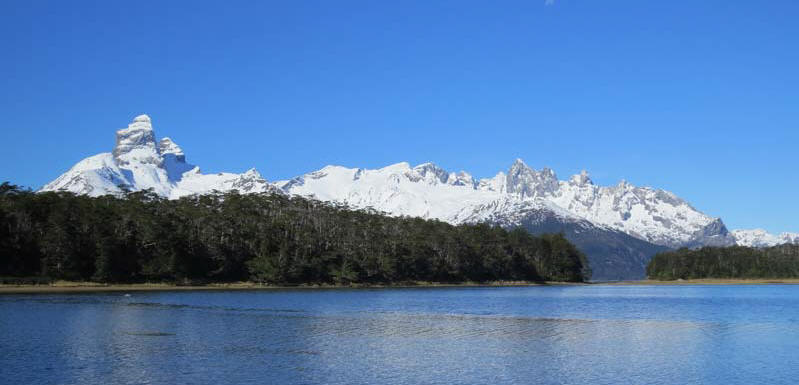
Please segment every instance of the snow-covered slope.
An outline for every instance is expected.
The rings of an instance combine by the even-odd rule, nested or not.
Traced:
[[[93,196],[97,196],[109,194],[118,195],[128,191],[151,189],[160,196],[174,198],[188,195],[209,193],[215,190],[222,191],[237,190],[242,193],[271,192],[281,192],[270,184],[254,169],[241,174],[230,173],[202,174],[199,168],[187,163],[183,150],[169,138],[163,138],[157,143],[149,115],[139,115],[124,129],[118,130],[116,134],[116,145],[111,153],[103,153],[82,160],[61,176],[44,186],[40,191],[66,191]]]
[[[736,244],[760,247],[790,242],[799,244],[799,233],[772,235],[762,230],[740,230],[729,233],[721,220],[704,214],[671,192],[647,187],[637,187],[623,181],[614,186],[596,186],[585,171],[560,181],[552,169],[534,170],[518,158],[506,172],[499,172],[494,177],[477,180],[466,172],[449,172],[429,162],[413,167],[407,163],[399,163],[375,170],[330,166],[286,181],[270,184],[254,169],[241,173],[202,174],[199,168],[188,163],[182,149],[170,138],[157,139],[148,115],[139,115],[125,128],[117,131],[114,150],[84,159],[58,178],[44,186],[41,191],[68,191],[95,196],[150,189],[161,196],[171,198],[217,191],[237,190],[243,193],[273,192],[294,194],[343,203],[355,208],[371,208],[391,214],[439,219],[452,223],[492,222],[508,226],[522,225],[530,227],[536,218],[547,218],[547,224],[556,221],[572,224],[575,231],[590,224],[592,231],[618,231],[649,243],[669,247]]]
[[[508,194],[492,191],[491,186],[476,184],[467,173],[449,173],[431,163],[412,167],[407,163],[399,163],[379,169],[373,170],[328,166],[320,170],[283,182],[277,182],[276,185],[288,193],[309,197],[325,201],[333,201],[343,203],[355,208],[369,208],[395,215],[399,215],[439,219],[452,223],[479,222],[498,212],[511,213],[520,211],[522,207],[549,208],[565,217],[576,217],[549,202],[538,200],[523,200]]]
[[[778,235],[772,234],[762,229],[752,229],[750,230],[734,230],[730,233],[735,237],[737,245],[753,247],[767,247],[785,244],[799,244],[799,233],[794,233],[784,232]]]
[[[405,162],[374,170],[330,166],[276,185],[288,193],[344,203],[357,208],[371,208],[391,214],[440,219],[452,223],[491,221],[517,226],[529,210],[545,210],[565,220],[586,220],[597,226],[620,231],[651,243],[671,247],[702,245],[729,245],[735,242],[720,220],[703,214],[670,192],[644,187],[635,187],[623,181],[615,186],[604,187],[594,185],[585,171],[572,177],[567,181],[560,181],[552,170],[545,168],[539,171],[533,169],[517,158],[506,173],[501,172],[492,178],[476,180],[466,172],[448,172],[429,162],[413,168]]]

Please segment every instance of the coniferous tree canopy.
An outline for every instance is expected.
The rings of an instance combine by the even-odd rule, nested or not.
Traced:
[[[791,245],[787,244],[763,249],[739,246],[727,247],[705,247],[698,249],[684,249],[656,254],[647,266],[647,274],[650,279],[666,280],[716,278],[736,278],[747,279],[770,278],[799,278],[799,245]]]
[[[582,281],[589,275],[585,257],[560,234],[534,236],[521,229],[508,230],[483,224],[454,226],[440,221],[403,217],[391,217],[367,210],[351,210],[336,204],[274,194],[254,194],[222,193],[167,200],[147,191],[130,193],[124,198],[106,196],[94,198],[62,192],[35,193],[4,182],[0,187],[0,277],[27,277],[106,282],[227,282],[248,280],[272,284],[330,283],[392,283],[414,281],[447,282],[510,280],[542,281]]]

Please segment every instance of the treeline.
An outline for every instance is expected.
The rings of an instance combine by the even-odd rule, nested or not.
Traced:
[[[739,278],[743,279],[772,278],[799,278],[799,245],[786,245],[767,248],[754,248],[738,246],[728,247],[706,247],[698,249],[683,249],[661,253],[654,256],[647,266],[647,274],[650,279],[666,280],[687,279],[718,278]]]
[[[561,235],[533,236],[521,229],[509,231],[486,225],[450,225],[439,221],[387,216],[368,210],[353,211],[339,205],[277,194],[214,194],[167,200],[147,191],[130,193],[124,198],[106,196],[94,198],[62,192],[34,193],[4,182],[0,189],[0,276],[25,277],[106,282],[161,282],[194,283],[252,281],[274,284],[329,283],[392,283],[414,281],[449,282],[511,280],[583,281],[589,274],[585,257]]]

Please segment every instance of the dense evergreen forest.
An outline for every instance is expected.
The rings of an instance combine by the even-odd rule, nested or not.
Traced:
[[[106,196],[94,198],[66,193],[35,193],[4,182],[0,188],[0,277],[27,277],[106,282],[160,282],[193,283],[252,281],[274,284],[318,283],[322,284],[492,281],[496,280],[559,281],[584,281],[589,273],[585,256],[560,234],[534,236],[521,229],[507,230],[487,225],[451,225],[439,221],[387,216],[367,210],[354,211],[338,205],[276,194],[215,194],[167,200],[147,191],[130,193],[124,198]]]
[[[666,280],[685,279],[720,278],[749,278],[753,279],[762,278],[799,278],[799,245],[786,245],[760,249],[740,246],[728,247],[706,247],[698,249],[683,249],[661,253],[654,256],[647,266],[647,274],[650,279]]]

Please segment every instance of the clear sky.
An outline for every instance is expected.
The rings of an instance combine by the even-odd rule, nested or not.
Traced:
[[[140,112],[151,115],[158,137],[170,136],[183,147],[189,161],[208,171],[242,171],[255,166],[269,180],[286,179],[330,164],[374,168],[405,160],[413,164],[432,161],[449,170],[466,170],[478,177],[492,176],[519,157],[535,168],[552,167],[563,180],[585,168],[599,184],[616,184],[619,180],[671,190],[708,214],[722,217],[730,229],[761,227],[771,231],[799,231],[799,21],[799,0],[693,1],[590,0],[454,1],[33,1],[3,1],[0,5],[0,141],[5,156],[0,165],[0,179],[36,188],[53,179],[84,157],[113,149],[115,132]]]

